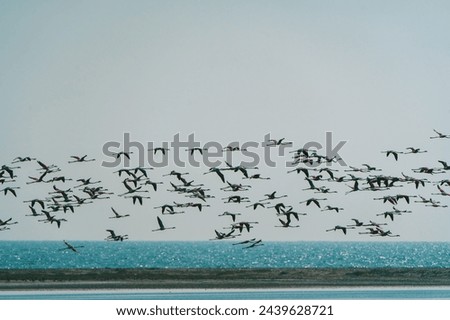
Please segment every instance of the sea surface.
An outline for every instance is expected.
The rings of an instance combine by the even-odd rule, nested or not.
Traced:
[[[61,241],[0,241],[0,269],[71,268],[331,268],[357,267],[362,268],[393,267],[418,268],[427,267],[450,268],[450,243],[444,242],[431,243],[427,242],[265,242],[263,246],[245,249],[245,245],[232,245],[236,242],[225,241],[193,242],[142,242],[70,241],[79,251],[64,250],[65,244]]]

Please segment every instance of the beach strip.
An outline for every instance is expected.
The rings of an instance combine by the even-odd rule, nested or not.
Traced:
[[[351,287],[364,286],[450,286],[450,268],[305,268],[299,269],[291,268],[269,269],[181,269],[122,269],[110,269],[0,269],[0,290],[85,289],[215,289],[283,288]]]

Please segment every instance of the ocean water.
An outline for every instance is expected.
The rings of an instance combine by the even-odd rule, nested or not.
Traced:
[[[63,241],[0,241],[0,269],[69,268],[331,268],[357,267],[364,268],[389,267],[403,267],[407,268],[426,267],[450,268],[450,243],[394,242],[266,242],[262,246],[244,250],[242,245],[232,245],[233,242],[141,242],[71,241],[72,245],[79,247],[77,253],[65,249]]]

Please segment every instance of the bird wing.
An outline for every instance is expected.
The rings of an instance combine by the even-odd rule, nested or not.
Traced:
[[[157,218],[158,224],[161,230],[165,229],[164,228],[164,226],[162,221],[158,216]]]
[[[118,217],[120,216],[117,212],[112,206],[111,209],[117,218]]]
[[[316,189],[315,185],[314,184],[311,179],[306,178],[306,180],[307,180],[309,184],[311,189]]]
[[[439,160],[437,161],[442,164],[444,167],[448,167],[447,163],[445,161]]]
[[[225,184],[225,178],[222,172],[218,170],[216,172],[218,176],[219,176],[223,183],[224,182]]]
[[[38,160],[37,162],[42,168],[47,170],[48,168],[49,167],[42,162]]]

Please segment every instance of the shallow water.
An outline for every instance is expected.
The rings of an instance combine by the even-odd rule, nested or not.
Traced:
[[[377,288],[372,288],[362,287],[360,288],[343,288],[333,289],[329,288],[315,289],[289,290],[184,290],[117,290],[103,291],[99,290],[61,291],[50,290],[38,291],[12,291],[4,292],[0,291],[0,299],[3,300],[288,300],[292,299],[297,300],[323,300],[355,299],[364,300],[428,299],[450,299],[450,287],[428,287],[424,288],[420,287],[395,287],[389,288],[385,287]]]

